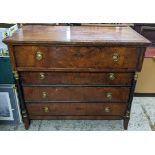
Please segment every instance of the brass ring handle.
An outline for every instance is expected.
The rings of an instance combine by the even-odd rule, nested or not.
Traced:
[[[108,92],[106,96],[110,101],[112,98],[112,93]]]
[[[115,74],[114,73],[110,73],[109,76],[109,77],[110,80],[114,80],[115,78]]]
[[[49,112],[49,108],[47,107],[43,107],[44,112]]]
[[[119,57],[120,57],[119,53],[113,53],[112,57],[113,61],[117,62],[118,60],[119,62]]]
[[[42,91],[42,96],[43,98],[47,98],[48,94],[49,93],[43,92]]]
[[[109,107],[105,107],[104,111],[107,113],[110,112],[110,108]]]
[[[42,52],[38,51],[37,53],[36,51],[36,58],[38,61],[42,60],[43,56]]]
[[[41,80],[45,79],[45,73],[41,73],[40,72],[39,77]]]

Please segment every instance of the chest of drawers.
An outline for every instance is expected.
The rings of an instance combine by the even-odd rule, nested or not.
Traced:
[[[137,76],[136,72],[140,72],[146,47],[151,43],[148,40],[141,36],[129,27],[106,27],[84,26],[49,26],[29,25],[23,27],[11,37],[4,40],[4,42],[8,45],[10,54],[13,71],[16,81],[18,93],[20,101],[21,111],[26,130],[29,128],[30,120],[35,119],[92,119],[90,120],[98,119],[103,120],[120,119],[124,120],[124,128],[127,129],[130,116],[130,112]]]

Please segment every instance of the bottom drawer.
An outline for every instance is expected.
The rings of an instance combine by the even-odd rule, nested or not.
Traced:
[[[64,115],[88,115],[86,116],[93,115],[120,115],[120,116],[124,115],[124,114],[126,110],[127,104],[123,103],[114,103],[116,104],[110,103],[32,103],[28,104],[27,103],[27,108],[29,115],[37,115],[41,116],[46,115],[46,116],[51,115],[63,116]]]

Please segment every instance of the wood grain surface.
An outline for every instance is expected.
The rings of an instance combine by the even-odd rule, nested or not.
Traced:
[[[146,39],[142,36],[134,31],[132,28],[128,27],[114,27],[84,26],[54,26],[34,25],[26,25],[28,26],[24,26],[17,32],[11,37],[4,40],[5,43],[10,44],[38,44],[36,43],[43,44],[48,44],[69,45],[77,45],[75,44],[81,45],[85,44],[86,45],[94,44],[95,45],[125,45],[134,45],[139,46],[137,45],[144,46],[150,44],[150,41]]]
[[[106,26],[60,26],[38,25],[25,25],[10,37],[3,40],[9,47],[10,56],[13,70],[19,74],[19,79],[16,80],[18,93],[21,102],[23,121],[27,130],[31,119],[124,119],[124,129],[127,129],[128,124],[130,117],[131,106],[136,80],[134,77],[135,72],[140,71],[142,66],[144,56],[146,47],[152,43],[129,27],[121,26],[110,27]],[[114,74],[114,78],[110,79],[110,74]]]
[[[27,104],[27,108],[30,115],[47,115],[45,116],[52,115],[57,115],[61,116],[66,115],[75,115],[73,116],[80,115],[86,115],[84,116],[91,115],[124,115],[127,105],[125,104],[119,103],[115,104],[105,103],[73,103],[75,104],[69,103],[59,103],[46,104],[38,103],[36,104]],[[45,107],[48,108],[48,111],[45,112]],[[110,109],[109,110],[109,112],[106,112],[106,108]]]
[[[37,71],[33,72],[20,72],[20,78],[23,85],[131,85],[131,82],[133,78],[133,73],[111,73],[80,73],[62,72],[40,72]],[[43,78],[40,77],[43,75]],[[111,76],[113,77],[111,80]]]
[[[135,70],[137,66],[139,56],[139,52],[135,49],[137,48],[116,47],[111,48],[107,47],[101,47],[103,48],[97,47],[60,47],[38,46],[15,46],[14,48],[15,52],[15,56],[17,67],[23,67],[21,68],[28,67],[35,68],[36,70],[42,68],[46,69],[59,68],[67,69],[68,68],[75,69],[79,68],[80,69],[94,68],[95,69],[118,69],[130,69]],[[36,55],[38,51],[42,53],[42,58],[43,59],[39,60],[36,59]],[[116,52],[118,55],[118,61],[113,61],[113,56]]]
[[[41,87],[23,87],[24,97],[25,97],[25,101],[29,102],[30,101],[55,101],[60,102],[58,101],[72,102],[70,101],[79,102],[108,102],[106,101],[113,102],[127,102],[128,100],[130,89],[130,87],[91,87],[83,86],[85,87],[66,86],[67,87],[61,86],[62,87],[55,86],[51,87],[43,86]],[[112,93],[112,97],[110,100],[107,96],[108,93]],[[44,92],[48,95],[45,97],[43,97],[43,94]]]

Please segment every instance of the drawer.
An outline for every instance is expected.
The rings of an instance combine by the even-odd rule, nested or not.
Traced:
[[[104,102],[108,101],[113,102],[127,102],[128,100],[130,89],[129,87],[99,87],[77,86],[68,86],[64,87],[59,86],[45,87],[41,86],[43,87],[23,87],[24,95],[25,99],[27,102],[32,101],[58,101],[71,102]]]
[[[106,103],[73,103],[75,104],[69,103],[54,103],[50,104],[44,103],[46,104],[38,103],[36,104],[27,104],[27,108],[29,115],[40,115],[38,116],[44,115],[48,116],[49,115],[60,115],[58,116],[65,115],[83,115],[87,116],[92,115],[90,116],[97,115],[117,115],[124,116],[125,110],[126,112],[127,104],[117,103],[118,104]]]
[[[14,48],[16,63],[17,67],[27,67],[32,68],[36,67],[36,69],[90,69],[102,69],[100,70],[107,69],[128,69],[135,70],[137,66],[138,56],[138,52],[135,48],[129,47],[66,47],[34,46],[15,46]]]
[[[60,72],[21,72],[20,74],[20,78],[22,82],[22,84],[28,85],[35,84],[43,84],[41,85],[49,84],[47,85],[57,84],[61,85],[62,84],[75,84],[82,85],[80,84],[89,85],[95,84],[110,85],[131,85],[131,81],[133,78],[133,73],[74,73],[68,72],[64,73]]]

